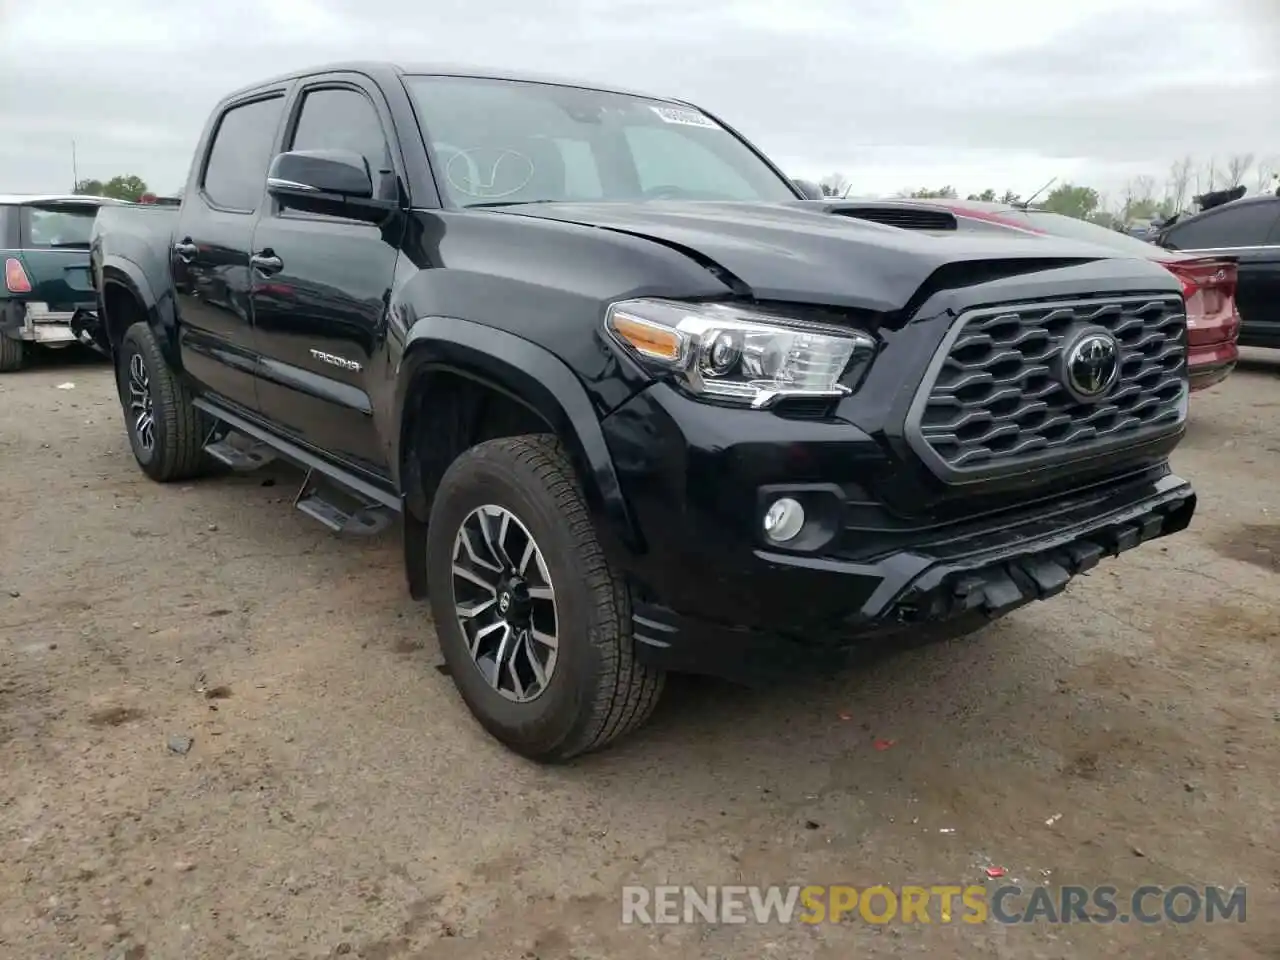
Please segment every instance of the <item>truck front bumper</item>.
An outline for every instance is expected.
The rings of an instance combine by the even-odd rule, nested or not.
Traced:
[[[942,560],[925,550],[895,552],[867,565],[829,560],[810,561],[759,551],[754,559],[770,566],[776,581],[773,590],[781,602],[803,580],[806,595],[818,591],[837,597],[870,596],[841,620],[812,633],[760,630],[750,626],[721,624],[683,615],[655,601],[634,603],[633,628],[639,654],[647,662],[668,670],[709,674],[748,683],[776,676],[780,670],[799,670],[838,665],[854,649],[869,640],[907,638],[914,634],[963,635],[1034,600],[1047,599],[1062,591],[1074,576],[1087,572],[1105,557],[1115,556],[1148,541],[1185,529],[1195,511],[1196,498],[1189,483],[1171,474],[1158,482],[1149,496],[1106,513],[1083,511],[1079,517],[1059,517],[1055,530],[1025,531],[1026,539],[1015,529],[992,530],[992,539],[1014,542]]]
[[[1189,526],[1197,501],[1190,484],[1170,472],[1163,455],[1054,492],[985,501],[971,512],[930,510],[909,523],[882,504],[868,504],[870,485],[858,482],[883,471],[888,456],[881,445],[847,423],[800,421],[775,423],[753,412],[754,438],[745,444],[704,432],[714,424],[733,430],[737,412],[719,409],[706,416],[700,405],[668,395],[651,394],[632,401],[642,406],[633,418],[624,406],[604,423],[628,506],[645,536],[646,550],[629,564],[637,655],[664,669],[715,675],[749,683],[791,668],[823,667],[842,660],[870,639],[927,634],[964,634],[1033,600],[1050,598],[1099,561]],[[784,493],[801,501],[818,533],[795,538],[811,548],[785,549],[766,543],[759,521],[771,500]]]

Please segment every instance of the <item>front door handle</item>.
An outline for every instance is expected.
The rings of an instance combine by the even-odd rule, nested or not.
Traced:
[[[199,247],[188,239],[174,244],[173,249],[179,258],[188,263],[199,253]]]
[[[283,261],[279,257],[269,253],[258,254],[252,255],[249,259],[250,265],[264,275],[270,275],[278,272],[283,269]]]

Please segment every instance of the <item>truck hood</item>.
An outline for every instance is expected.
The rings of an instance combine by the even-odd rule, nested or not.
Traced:
[[[591,226],[644,238],[683,252],[721,274],[728,272],[730,284],[758,299],[819,304],[887,312],[902,309],[937,270],[947,265],[1008,263],[1010,273],[1115,257],[1114,253],[1093,245],[1050,237],[987,236],[968,232],[908,230],[855,218],[856,203],[796,201],[792,203],[691,202],[551,202],[496,208],[491,212]]]

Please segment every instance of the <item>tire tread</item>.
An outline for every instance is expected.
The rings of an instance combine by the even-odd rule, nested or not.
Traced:
[[[665,674],[637,660],[631,622],[630,598],[626,583],[610,567],[597,538],[576,474],[560,440],[551,434],[534,434],[494,439],[473,447],[468,456],[520,461],[540,482],[566,523],[577,554],[576,563],[595,605],[595,615],[587,641],[597,650],[601,668],[595,690],[589,692],[589,719],[576,727],[577,735],[555,747],[545,759],[560,762],[601,748],[640,726],[653,713],[665,684]]]
[[[152,330],[144,321],[130,326],[123,339],[122,346],[132,343],[144,354],[151,383],[153,413],[157,431],[163,431],[162,441],[159,445],[161,457],[144,468],[152,479],[166,483],[194,478],[203,473],[206,466],[204,450],[204,416],[194,407],[192,391],[172,371],[165,360]],[[127,377],[127,370],[120,370],[119,376]]]
[[[25,342],[0,334],[0,373],[14,372],[22,368],[26,360],[28,349]]]

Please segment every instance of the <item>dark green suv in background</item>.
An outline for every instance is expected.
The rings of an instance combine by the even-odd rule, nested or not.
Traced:
[[[112,199],[83,196],[0,196],[0,258],[3,262],[4,284],[0,291],[0,373],[16,370],[24,363],[32,344],[61,348],[80,339],[73,330],[73,320],[96,311],[96,296],[90,280],[89,242],[96,212],[101,205],[123,203]]]

